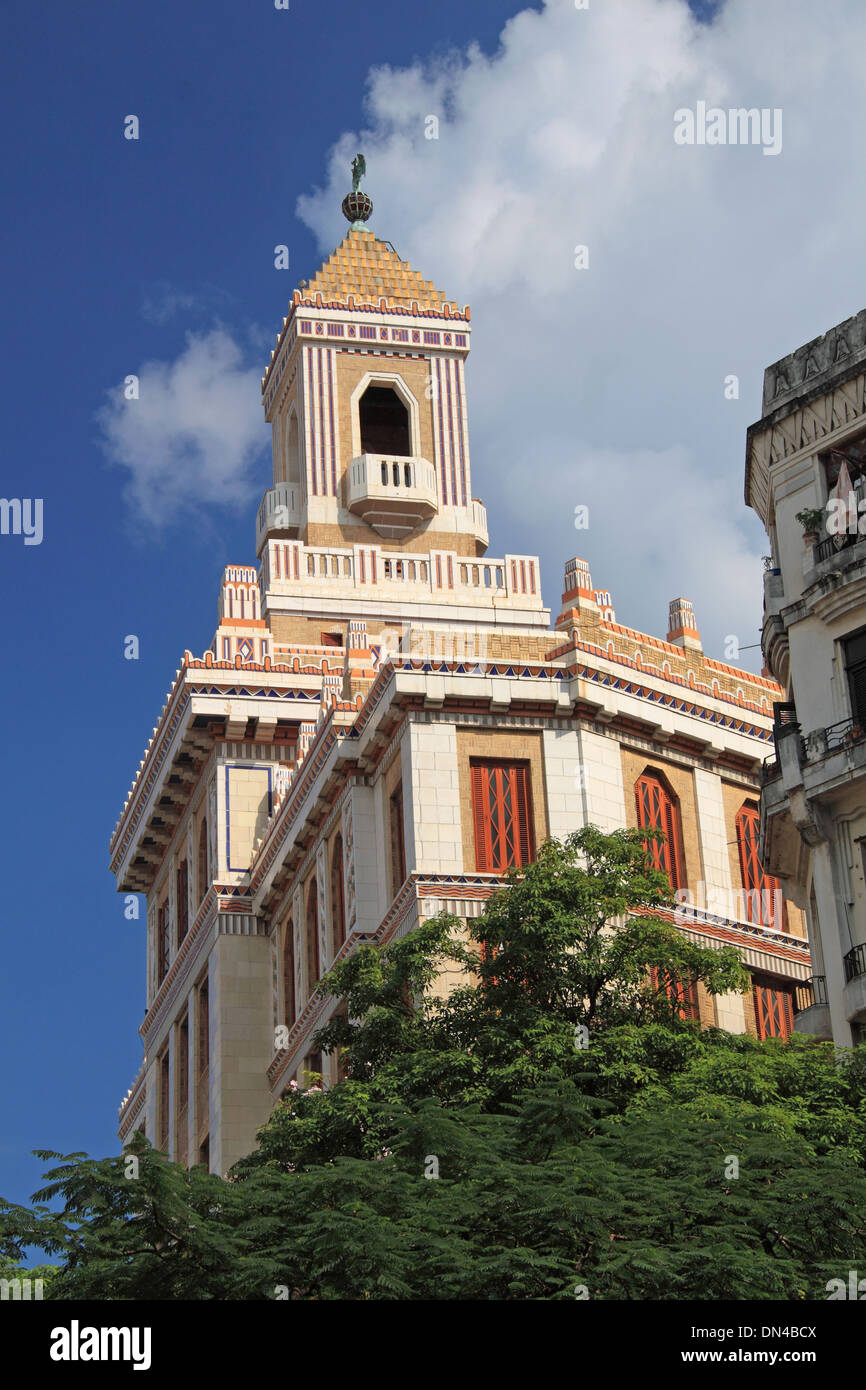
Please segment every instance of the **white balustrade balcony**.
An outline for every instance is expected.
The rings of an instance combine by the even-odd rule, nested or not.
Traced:
[[[260,554],[269,535],[291,537],[298,537],[302,519],[301,490],[297,484],[282,484],[265,491],[257,516],[256,551]]]
[[[401,538],[438,513],[435,470],[427,460],[419,457],[404,457],[364,454],[352,460],[346,472],[345,493],[345,506],[380,534],[389,539]]]
[[[489,543],[489,535],[486,508],[479,498],[471,498],[471,510],[473,530],[473,535],[486,548]]]

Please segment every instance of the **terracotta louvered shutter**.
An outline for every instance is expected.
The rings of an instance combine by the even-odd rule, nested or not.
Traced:
[[[678,805],[659,778],[651,774],[644,774],[638,780],[635,787],[636,808],[638,825],[642,828],[656,828],[662,830],[666,838],[664,842],[646,841],[645,846],[649,853],[653,867],[666,873],[673,889],[683,887],[680,820]]]
[[[781,922],[775,921],[775,907],[780,889],[778,879],[764,873],[759,856],[759,813],[757,808],[746,803],[738,813],[735,824],[743,886],[746,891],[746,914],[749,921],[783,930],[787,929],[787,912],[783,903]]]
[[[491,837],[494,867],[500,873],[515,863],[517,846],[516,821],[514,801],[514,781],[511,768],[496,766],[491,769],[489,782],[490,794]]]
[[[677,810],[670,798],[663,793],[662,809],[663,813],[663,826],[667,839],[664,847],[666,855],[668,871],[672,887],[675,889],[681,886],[679,860],[679,824]]]
[[[668,997],[677,1007],[677,1012],[681,1018],[695,1020],[699,1018],[697,983],[693,978],[683,978],[675,972],[663,971],[656,967],[651,967],[651,976],[654,988],[663,988]]]
[[[754,987],[757,1027],[760,1038],[778,1037],[785,1038],[789,1036],[793,1027],[793,1012],[790,990],[783,986],[776,986],[774,982],[760,983],[756,981]]]
[[[478,762],[471,767],[473,812],[477,870],[481,872],[502,872],[511,867],[521,867],[531,862],[534,851],[531,818],[531,808],[528,764],[522,763]]]
[[[477,872],[493,872],[492,851],[490,840],[490,817],[486,814],[487,800],[487,768],[483,765],[473,765],[471,769],[473,816],[476,865]]]
[[[515,806],[517,821],[517,832],[516,843],[519,854],[518,865],[523,866],[531,862],[533,850],[530,820],[530,803],[529,768],[525,763],[513,769],[514,776]]]

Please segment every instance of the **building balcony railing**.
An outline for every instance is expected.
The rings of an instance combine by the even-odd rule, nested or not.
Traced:
[[[799,769],[797,780],[801,780],[803,769],[808,767],[815,768],[824,761],[845,750],[855,750],[866,742],[866,723],[861,723],[858,718],[850,717],[823,728],[802,735],[794,706],[790,704],[775,704],[774,709],[774,739],[778,756],[764,763],[761,773],[761,786],[766,787],[779,778],[787,766],[790,775],[792,769]],[[863,757],[862,751],[858,756],[858,765]]]
[[[297,536],[301,525],[302,513],[300,488],[292,484],[282,484],[265,491],[257,516],[256,552],[260,555],[265,542],[269,535]]]
[[[812,731],[804,738],[806,761],[815,761],[838,751],[866,740],[866,726],[852,718],[838,722],[824,729]]]
[[[473,525],[473,534],[486,548],[489,542],[489,535],[486,508],[479,498],[471,498],[471,506]]]
[[[828,1002],[825,976],[812,976],[811,978],[795,985],[795,1013],[801,1013],[812,1006],[826,1006]]]
[[[771,781],[773,776],[780,775],[783,768],[790,765],[793,761],[802,764],[805,760],[804,742],[797,717],[796,706],[791,702],[773,702],[773,733],[777,756],[774,761],[777,771],[762,780]]]
[[[851,514],[847,521],[847,529],[840,533],[827,536],[816,544],[813,549],[813,562],[816,566],[842,552],[866,540],[866,534],[858,529],[860,503],[866,500],[866,475],[857,479],[852,486],[854,505],[848,507]]]
[[[438,513],[438,499],[435,470],[427,460],[419,457],[398,457],[364,454],[352,460],[346,472],[345,493],[346,506],[380,534],[391,539],[401,538]]]
[[[850,982],[860,976],[866,975],[866,943],[853,947],[843,958],[843,965],[846,983]]]
[[[511,607],[521,610],[539,624],[544,613],[540,583],[540,566],[538,556],[466,557],[454,551],[400,552],[369,545],[352,547],[311,547],[298,540],[288,542],[272,541],[262,550],[259,585],[263,594],[286,594],[302,590],[307,597],[314,590],[325,590],[342,598],[391,599],[396,597],[424,601],[469,603],[489,607],[506,599]]]
[[[777,779],[781,776],[781,768],[777,758],[772,758],[766,760],[762,765],[760,778],[762,787],[767,785]]]

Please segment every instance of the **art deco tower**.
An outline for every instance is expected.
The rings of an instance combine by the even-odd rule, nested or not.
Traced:
[[[470,312],[433,287],[365,226],[373,205],[360,187],[361,157],[344,210],[352,226],[324,265],[295,291],[262,384],[265,414],[273,429],[273,482],[257,510],[256,565],[229,565],[223,574],[216,634],[203,656],[185,653],[113,835],[110,860],[122,893],[146,895],[148,952],[143,1065],[120,1111],[121,1138],[140,1128],[172,1157],[223,1172],[251,1148],[273,1105],[312,1071],[333,1085],[342,1061],[319,1054],[314,1034],[340,1002],[317,989],[324,971],[366,942],[388,942],[446,908],[465,922],[479,914],[507,868],[526,864],[546,838],[582,827],[659,826],[669,834],[661,863],[675,888],[695,888],[698,903],[685,929],[702,941],[736,944],[755,975],[754,994],[711,999],[694,987],[682,1003],[696,1018],[738,1031],[784,1031],[791,1026],[795,984],[811,972],[797,912],[776,911],[750,843],[756,833],[758,772],[771,737],[771,707],[778,685],[706,657],[690,602],[674,599],[666,641],[617,624],[610,592],[595,588],[584,559],[567,561],[562,607],[553,630],[542,597],[537,556],[487,554],[487,517],[472,488],[464,364],[469,350]]]

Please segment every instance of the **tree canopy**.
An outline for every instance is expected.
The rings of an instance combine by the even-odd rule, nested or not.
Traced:
[[[827,1282],[866,1260],[866,1048],[844,1053],[809,1037],[767,1041],[698,1026],[682,1016],[677,983],[699,980],[712,995],[746,987],[747,977],[734,948],[702,948],[652,912],[672,900],[666,878],[650,867],[642,832],[589,829],[542,847],[536,863],[510,875],[479,917],[464,924],[444,913],[386,947],[363,946],[332,970],[322,985],[340,1004],[314,1043],[325,1052],[339,1049],[346,1078],[328,1089],[292,1090],[275,1108],[254,1151],[225,1178],[172,1163],[137,1134],[123,1157],[42,1154],[52,1166],[32,1208],[0,1204],[0,1252],[15,1259],[27,1244],[62,1260],[46,1297],[109,1299],[823,1299]],[[463,981],[443,997],[434,985],[445,965]]]

